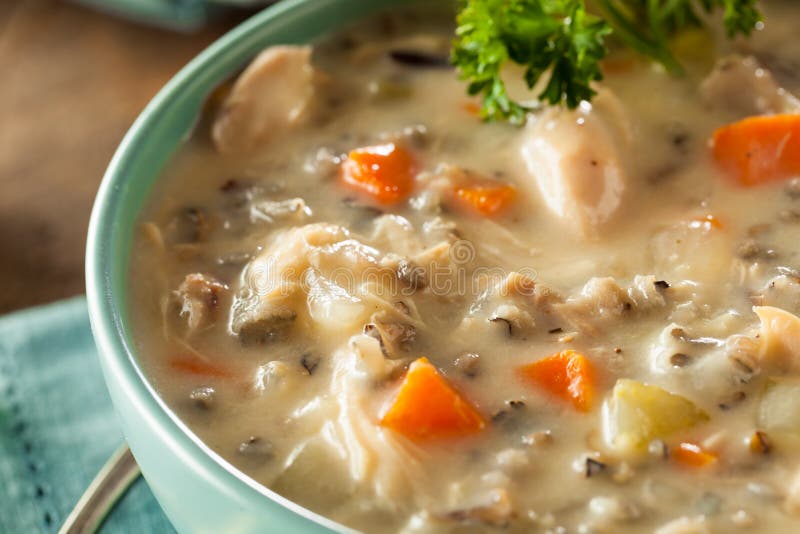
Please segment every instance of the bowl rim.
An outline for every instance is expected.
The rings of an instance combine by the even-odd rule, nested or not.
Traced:
[[[311,17],[318,11],[331,8],[341,0],[284,0],[264,9],[227,32],[196,56],[173,76],[147,105],[124,136],[113,156],[101,181],[91,213],[86,248],[86,293],[91,326],[108,387],[110,375],[114,377],[120,390],[163,438],[170,441],[196,465],[212,475],[215,482],[222,485],[226,491],[239,496],[254,508],[278,505],[307,520],[309,529],[321,527],[321,531],[358,532],[310,510],[282,496],[245,475],[205,444],[181,421],[156,392],[136,362],[135,351],[127,337],[124,317],[126,313],[126,288],[121,296],[117,294],[118,277],[128,275],[127,257],[121,257],[114,243],[119,236],[118,219],[126,198],[125,184],[135,179],[131,167],[151,133],[159,128],[162,112],[181,98],[181,91],[195,84],[203,84],[209,91],[226,77],[220,73],[232,74],[253,56],[251,48],[272,25],[284,20]],[[364,16],[370,12],[413,2],[407,0],[354,0],[350,3]],[[214,61],[231,64],[231,57],[245,58],[228,67],[213,68]],[[175,143],[166,159],[171,158],[180,144]],[[343,26],[342,22],[327,23],[331,29]],[[147,187],[148,193],[158,177],[153,177]]]

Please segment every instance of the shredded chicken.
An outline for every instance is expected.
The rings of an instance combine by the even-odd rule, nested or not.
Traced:
[[[305,436],[285,458],[283,472],[271,486],[291,499],[304,503],[309,496],[307,489],[308,476],[313,476],[314,469],[324,470],[330,494],[326,495],[326,488],[316,488],[313,496],[314,502],[319,502],[320,494],[334,504],[348,498],[356,491],[363,495],[368,495],[375,508],[392,511],[425,502],[427,492],[423,490],[430,482],[420,462],[421,451],[398,441],[391,432],[376,431],[374,423],[375,409],[373,384],[377,381],[384,380],[395,372],[398,364],[384,358],[377,341],[369,336],[357,335],[331,356],[333,368],[328,387],[319,389],[319,394],[302,400],[290,414],[289,419]]]
[[[384,215],[375,219],[373,223],[373,230],[370,238],[370,242],[379,248],[386,250],[391,250],[396,254],[402,256],[408,256],[416,254],[422,251],[423,244],[414,228],[406,218],[398,215]]]
[[[665,287],[664,281],[658,281],[654,275],[636,275],[627,291],[628,296],[635,308],[642,310],[647,310],[662,307],[666,305],[665,292],[669,287],[668,283]]]
[[[454,235],[451,230],[454,227],[436,220],[430,222],[442,228],[433,228],[428,231],[418,232],[406,218],[395,215],[384,215],[375,220],[369,242],[381,250],[390,251],[381,258],[381,265],[394,271],[403,288],[410,291],[425,290],[441,296],[451,293],[455,288],[451,280],[456,275],[454,262],[459,264],[458,251],[453,249]]]
[[[342,227],[328,224],[310,224],[276,233],[268,247],[245,267],[231,309],[230,330],[246,342],[262,342],[283,334],[297,322],[336,336],[345,336],[370,324],[387,335],[402,329],[403,344],[410,342],[420,322],[409,315],[404,319],[396,320],[398,300],[409,290],[427,287],[421,280],[416,288],[398,285],[398,266],[402,258],[393,254],[384,255],[377,249],[354,237]],[[429,262],[424,256],[431,253],[432,247],[414,256],[419,276],[424,276],[440,258],[434,256]]]
[[[200,273],[193,273],[186,276],[184,280],[174,294],[180,307],[179,316],[185,319],[189,333],[211,326],[215,322],[220,305],[220,301],[223,295],[228,289],[226,285],[211,276]]]
[[[246,341],[262,341],[281,333],[297,319],[300,312],[305,310],[305,299],[307,292],[303,286],[304,274],[310,266],[310,253],[326,246],[344,242],[349,238],[349,233],[339,225],[313,224],[278,233],[264,252],[249,263],[243,270],[239,289],[235,295],[231,309],[230,322],[231,331]]]
[[[409,355],[409,351],[416,340],[417,332],[409,317],[403,317],[403,313],[393,313],[387,310],[383,310],[372,315],[369,322],[364,328],[364,333],[378,340],[382,352],[385,357],[392,359]]]
[[[544,284],[536,283],[532,277],[519,272],[512,272],[488,287],[474,302],[460,327],[468,329],[477,322],[486,321],[500,325],[501,330],[512,336],[523,335],[533,332],[536,328],[545,331],[559,325],[560,316],[552,310],[564,300],[559,294]]]

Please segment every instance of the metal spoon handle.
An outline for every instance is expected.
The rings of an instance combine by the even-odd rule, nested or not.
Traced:
[[[141,474],[139,467],[126,444],[122,444],[109,459],[97,474],[66,519],[58,534],[90,534],[96,532],[103,521],[118,500]]]

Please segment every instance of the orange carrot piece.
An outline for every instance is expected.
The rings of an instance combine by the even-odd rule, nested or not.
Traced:
[[[538,361],[519,367],[518,372],[523,378],[546,391],[553,396],[572,403],[577,410],[587,413],[591,408],[594,392],[594,370],[589,360],[584,356],[572,350],[565,350]]]
[[[392,204],[403,200],[411,194],[414,184],[414,159],[408,151],[392,143],[371,146],[355,149],[349,152],[348,157],[341,165],[341,175],[343,182],[369,195],[382,204]]]
[[[494,216],[506,211],[516,198],[517,191],[513,186],[506,184],[487,182],[482,182],[469,185],[457,186],[455,189],[455,195],[461,205],[468,209],[485,216]]]
[[[681,442],[678,446],[671,449],[670,455],[672,459],[681,464],[691,467],[706,467],[715,463],[718,459],[717,455],[707,451],[698,445],[690,442]]]
[[[713,135],[713,156],[734,183],[747,187],[755,186],[800,175],[800,115],[790,114],[781,114],[750,117],[717,129]]]
[[[393,401],[380,420],[381,425],[403,435],[413,441],[420,442],[436,439],[460,437],[477,433],[484,428],[486,423],[482,415],[466,400],[457,392],[425,357],[421,357],[412,363]]]
[[[226,378],[230,377],[230,372],[222,367],[201,360],[190,356],[179,356],[169,362],[169,366],[173,369],[187,374],[219,378]]]

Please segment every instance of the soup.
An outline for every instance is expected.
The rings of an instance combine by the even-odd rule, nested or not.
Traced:
[[[168,166],[141,215],[130,267],[131,314],[141,366],[167,404],[210,447],[258,483],[338,522],[369,532],[729,532],[735,529],[782,533],[797,527],[800,499],[797,453],[800,442],[800,179],[786,172],[762,180],[768,154],[739,150],[754,132],[793,131],[800,46],[792,36],[800,7],[789,2],[768,4],[766,27],[750,39],[731,42],[695,32],[676,43],[688,73],[678,78],[620,49],[607,58],[596,98],[574,110],[545,106],[530,115],[524,127],[482,122],[448,62],[453,14],[415,10],[384,13],[309,46],[276,46],[263,51],[239,76],[212,94],[195,130]],[[777,139],[788,154],[797,142],[790,135]]]

